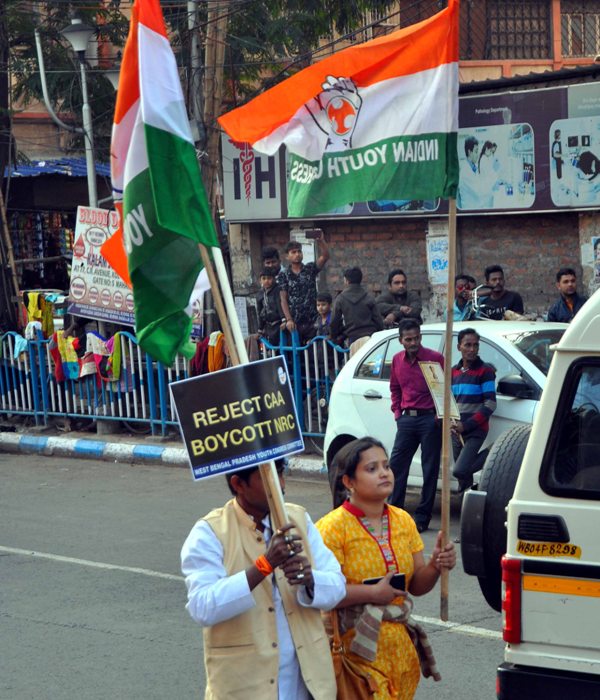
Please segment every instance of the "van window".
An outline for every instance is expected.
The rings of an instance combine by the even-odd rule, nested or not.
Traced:
[[[583,361],[573,365],[563,388],[563,397],[556,414],[553,427],[556,435],[550,442],[545,456],[540,479],[542,488],[550,494],[577,498],[600,499],[600,363]]]

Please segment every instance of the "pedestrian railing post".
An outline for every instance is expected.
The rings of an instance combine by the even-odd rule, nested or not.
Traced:
[[[163,437],[166,435],[166,424],[168,408],[165,375],[165,368],[162,363],[158,362],[157,361],[158,384],[160,421],[161,433]]]
[[[146,372],[146,380],[148,397],[151,428],[152,435],[156,435],[156,424],[157,420],[156,409],[156,389],[154,379],[154,366],[152,358],[145,352]]]

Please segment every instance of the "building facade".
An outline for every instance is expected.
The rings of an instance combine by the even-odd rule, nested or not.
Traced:
[[[600,125],[600,69],[600,0],[462,0],[460,32],[461,131],[459,150],[471,126],[483,145],[486,138],[496,138],[501,153],[501,138],[506,139],[504,168],[516,173],[520,191],[504,180],[491,206],[459,208],[457,232],[457,268],[482,282],[485,266],[497,263],[505,268],[507,288],[521,292],[528,313],[541,319],[556,296],[555,273],[562,266],[574,267],[580,279],[580,293],[591,294],[600,284],[599,266],[594,259],[594,245],[600,237],[600,194],[593,185],[557,176],[556,160],[552,155],[553,133],[562,130],[563,163],[575,178],[573,164],[583,164],[582,153],[600,154],[600,141],[593,136]],[[281,250],[290,237],[302,237],[302,228],[321,227],[330,245],[331,257],[319,285],[335,294],[342,290],[343,270],[352,264],[362,267],[366,286],[376,293],[385,288],[388,270],[399,266],[407,273],[410,288],[418,291],[423,301],[425,320],[438,320],[445,307],[445,288],[432,266],[432,242],[444,238],[444,205],[414,207],[383,216],[357,207],[347,216],[299,221],[273,217],[274,200],[286,186],[277,180],[278,158],[267,159],[256,154],[236,155],[224,144],[225,217],[229,220],[229,238],[235,293],[246,296],[255,290],[262,245],[275,245]],[[425,19],[446,4],[433,0],[403,3],[385,17],[369,17],[368,29],[372,36]],[[228,204],[228,172],[238,178],[239,201],[254,199],[256,215],[246,218]],[[500,113],[496,120],[469,121],[469,107],[478,100]],[[518,112],[525,99],[540,104],[539,116]],[[527,125],[539,117],[539,129]]]

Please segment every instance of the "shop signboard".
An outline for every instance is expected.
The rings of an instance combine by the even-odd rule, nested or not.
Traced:
[[[460,96],[459,115],[458,151],[460,175],[457,203],[459,215],[520,213],[596,209],[600,206],[600,82],[592,82],[565,86]],[[230,221],[265,221],[289,218],[286,203],[287,180],[289,172],[283,150],[269,159],[243,144],[237,144],[235,156],[229,143],[231,167],[224,171],[225,217]],[[437,199],[429,201],[378,201],[354,203],[320,215],[319,219],[367,218],[391,216],[446,216],[448,211],[447,201]]]
[[[132,291],[110,266],[99,250],[104,242],[116,231],[118,223],[117,212],[104,209],[78,206],[77,213],[70,284],[68,313],[96,320],[130,326],[134,326],[134,303]]]

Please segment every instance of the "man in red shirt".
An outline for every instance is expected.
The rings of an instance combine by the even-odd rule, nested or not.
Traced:
[[[421,460],[423,475],[423,485],[420,502],[413,516],[420,533],[428,529],[435,499],[440,463],[441,439],[441,422],[437,419],[434,403],[419,362],[438,362],[443,368],[444,362],[443,354],[421,346],[420,324],[415,320],[407,318],[399,324],[399,339],[405,350],[393,356],[390,381],[391,407],[396,420],[397,432],[389,463],[395,475],[395,486],[389,503],[403,509],[410,466],[418,447],[421,446]]]

